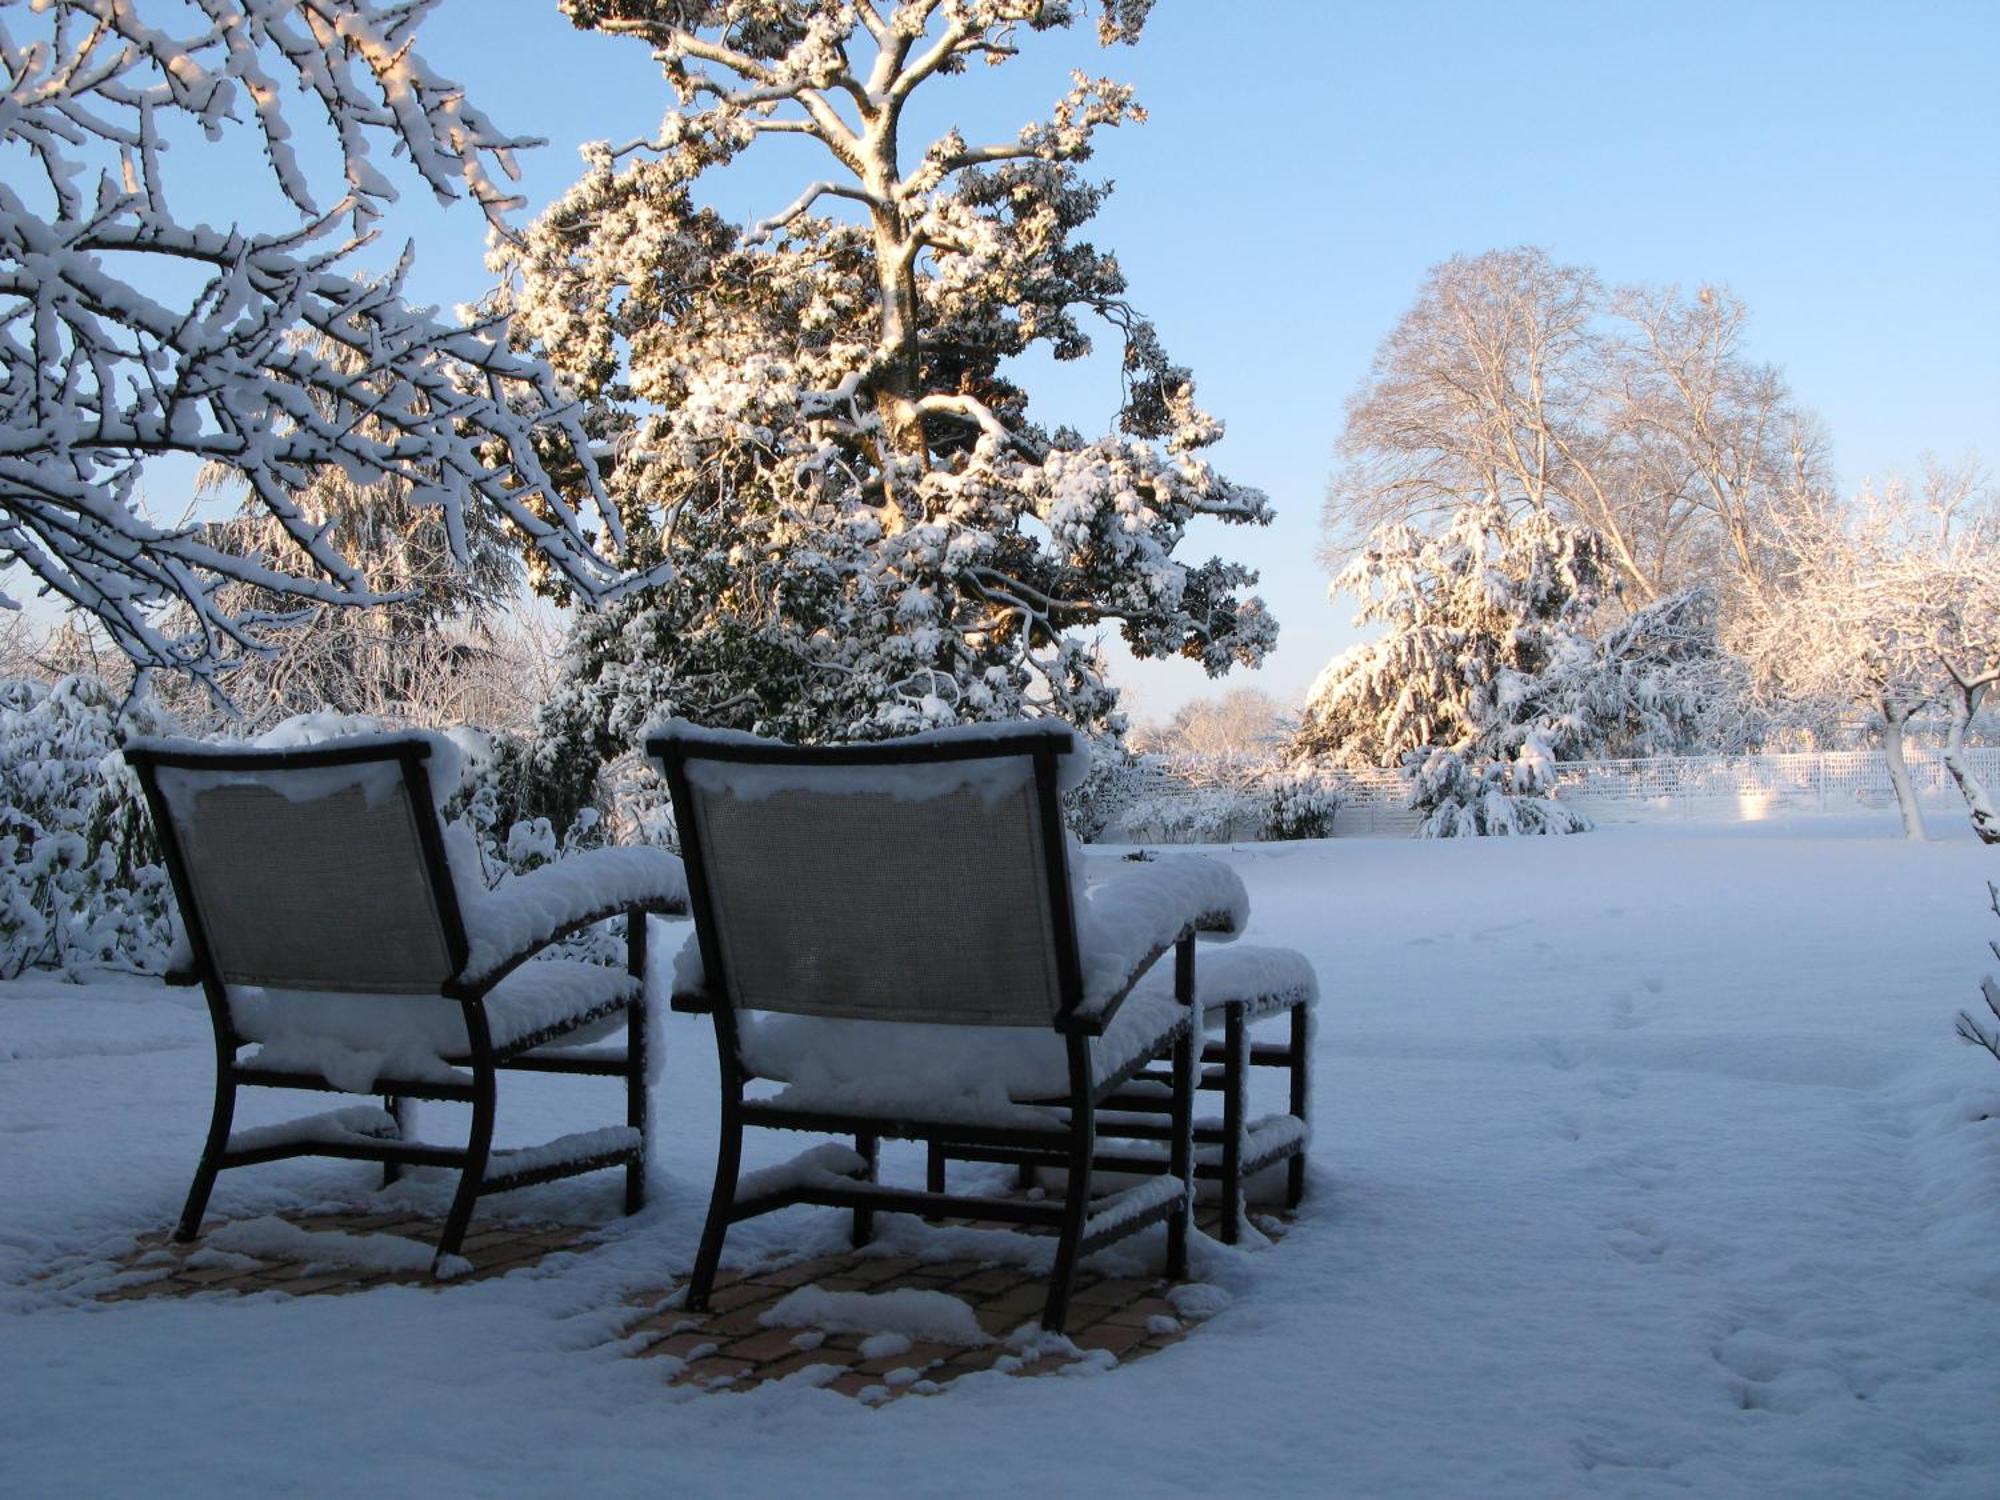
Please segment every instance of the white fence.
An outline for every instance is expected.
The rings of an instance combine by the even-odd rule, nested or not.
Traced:
[[[1639,821],[1662,818],[1751,821],[1782,815],[1893,807],[1894,797],[1883,753],[1877,749],[1758,756],[1648,759],[1583,763],[1561,769],[1560,795],[1600,821]],[[1934,748],[1906,747],[1907,769],[1921,805],[1963,811],[1964,801]],[[1965,753],[1968,768],[1990,787],[2000,783],[2000,747],[1969,748]]]
[[[1894,795],[1880,750],[1849,750],[1731,757],[1652,758],[1571,763],[1560,768],[1559,796],[1601,823],[1685,820],[1735,822],[1863,809],[1893,809]],[[1342,799],[1331,829],[1333,836],[1409,836],[1420,820],[1407,806],[1407,786],[1397,770],[1380,769],[1337,773]],[[1910,746],[1905,755],[1920,804],[1942,813],[1963,813],[1964,802],[1934,749]],[[1154,803],[1214,797],[1216,786],[1162,776],[1146,789]],[[2000,789],[2000,746],[1967,749],[1968,766],[1991,788]],[[1228,839],[1257,838],[1252,819],[1225,828]]]

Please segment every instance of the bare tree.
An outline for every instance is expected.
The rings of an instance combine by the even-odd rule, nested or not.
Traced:
[[[631,583],[608,557],[622,531],[598,483],[583,425],[544,364],[509,352],[503,321],[451,327],[402,304],[399,271],[381,284],[336,274],[398,192],[370,157],[386,145],[436,197],[473,199],[497,225],[514,202],[499,185],[526,140],[503,134],[413,48],[428,3],[391,0],[8,0],[0,4],[0,64],[7,87],[0,142],[19,152],[22,169],[0,186],[0,564],[19,563],[46,591],[91,614],[137,663],[211,675],[227,656],[260,649],[259,628],[300,607],[382,603],[382,598],[293,498],[329,465],[364,483],[392,474],[439,517],[453,554],[463,559],[468,510],[495,510],[586,599],[605,599]],[[295,221],[268,232],[184,222],[170,204],[167,138],[189,126],[208,135],[254,128]],[[162,452],[229,464],[244,477],[282,547],[232,553],[195,525],[160,524],[137,500],[143,465]],[[340,166],[331,186],[314,184],[285,102],[307,97]],[[283,607],[240,617],[220,597],[229,583],[249,583]],[[192,273],[199,290],[170,306],[159,291]]]
[[[1324,514],[1329,560],[1343,561],[1374,528],[1399,520],[1423,527],[1483,497],[1550,513],[1601,536],[1630,603],[1705,582],[1731,605],[1770,562],[1770,517],[1781,501],[1825,488],[1824,445],[1772,366],[1751,363],[1742,351],[1743,303],[1721,289],[1607,288],[1589,268],[1559,265],[1542,249],[1520,248],[1456,257],[1433,268],[1413,305],[1379,348],[1369,379],[1348,402],[1342,465],[1332,481]]]
[[[1197,697],[1180,706],[1165,723],[1136,738],[1136,748],[1194,755],[1233,755],[1269,752],[1281,738],[1287,716],[1286,708],[1276,697],[1258,687],[1243,686],[1214,697]]]
[[[1777,366],[1751,362],[1741,349],[1748,308],[1727,290],[1704,286],[1689,300],[1676,289],[1629,288],[1615,294],[1610,308],[1628,335],[1615,345],[1611,367],[1620,391],[1608,404],[1628,457],[1630,501],[1642,510],[1649,495],[1655,508],[1645,527],[1653,567],[1662,574],[1680,559],[1684,569],[1703,568],[1717,584],[1759,579],[1772,567],[1777,515],[1799,496],[1826,488],[1826,444],[1817,424],[1797,408]]]

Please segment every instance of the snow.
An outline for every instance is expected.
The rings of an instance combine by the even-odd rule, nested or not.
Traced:
[[[792,1291],[758,1318],[765,1327],[807,1327],[830,1333],[847,1332],[900,1336],[904,1342],[898,1348],[885,1341],[875,1351],[883,1355],[907,1352],[911,1339],[973,1347],[992,1343],[968,1304],[943,1292],[926,1289],[895,1289],[881,1292],[829,1291],[808,1285]]]
[[[680,858],[656,847],[623,847],[584,851],[504,881],[493,891],[468,890],[466,881],[457,881],[468,944],[467,979],[476,982],[580,920],[640,906],[685,910],[686,886]]]
[[[645,1142],[638,1128],[615,1126],[574,1132],[537,1146],[494,1152],[489,1173],[494,1178],[515,1178],[548,1169],[594,1160],[606,1160],[640,1148]]]
[[[1029,1124],[1011,1102],[1066,1095],[1070,1087],[1066,1043],[1053,1028],[943,1025],[858,1021],[761,1012],[739,1014],[739,1053],[752,1075],[786,1084],[769,1102],[804,1111],[828,1110],[1001,1124]],[[1101,1081],[1153,1051],[1184,1015],[1169,991],[1132,996],[1115,1014],[1102,1036],[1090,1038],[1093,1081]]]
[[[1873,818],[1730,828],[1618,827],[1563,840],[1318,842],[1218,851],[1252,898],[1245,942],[1299,948],[1321,976],[1310,1187],[1300,1217],[1273,1246],[1228,1249],[1196,1236],[1192,1281],[1170,1300],[1197,1327],[1162,1353],[1075,1381],[976,1375],[875,1411],[803,1380],[718,1399],[663,1387],[657,1362],[623,1357],[635,1297],[656,1306],[690,1267],[713,1172],[716,1096],[710,1026],[670,1017],[655,1105],[650,1207],[623,1220],[613,1171],[493,1198],[474,1225],[512,1213],[604,1223],[598,1243],[530,1270],[439,1289],[390,1286],[347,1297],[218,1296],[98,1305],[118,1254],[174,1220],[206,1128],[212,1052],[198,995],[123,979],[76,986],[33,977],[0,988],[0,1490],[144,1497],[200,1483],[212,1495],[421,1489],[436,1494],[630,1493],[669,1482],[712,1495],[899,1493],[950,1477],[955,1493],[1012,1497],[1034,1489],[1184,1495],[1989,1497],[2000,1492],[2000,1461],[1982,1423],[2000,1374],[2000,1068],[1950,1032],[1990,969],[1992,855],[1966,834],[1909,846]],[[223,1173],[211,1210],[235,1222],[309,1207],[396,1206],[441,1213],[451,1176],[417,1171],[380,1197],[368,1164],[302,1160]],[[604,1080],[509,1077],[499,1116],[503,1148],[600,1124]],[[744,1267],[843,1248],[848,1216],[804,1205],[733,1226],[724,1263]],[[880,1214],[883,1247],[1029,1265],[1045,1243]],[[1165,1236],[1155,1228],[1097,1258],[1111,1274],[1153,1274]],[[782,1162],[800,1143],[759,1131],[745,1145],[750,1170]],[[251,1090],[238,1126],[254,1129],[297,1109]],[[463,1111],[427,1105],[426,1138],[454,1140]],[[921,1153],[888,1147],[885,1177],[921,1181]],[[1253,1108],[1283,1081],[1256,1070]]]
[[[1224,1024],[1226,1006],[1242,1006],[1246,1021],[1254,1022],[1289,1010],[1293,1005],[1313,1005],[1319,996],[1319,979],[1310,959],[1298,950],[1233,943],[1226,948],[1198,947],[1195,971],[1197,1002],[1202,1006],[1204,1026],[1214,1030]],[[1163,960],[1146,974],[1137,988],[1137,993],[1173,992],[1172,963]]]
[[[347,1092],[370,1093],[381,1076],[463,1083],[469,1078],[443,1059],[465,1056],[469,1046],[461,1003],[443,997],[332,993],[232,986],[229,992],[232,1017],[242,1039],[259,1045],[245,1060],[267,1070],[317,1072]],[[518,967],[489,992],[484,1003],[492,1043],[499,1050],[579,1016],[600,1013],[603,1019],[560,1037],[561,1045],[573,1047],[605,1036],[624,1025],[623,1007],[637,991],[637,981],[622,971],[574,960],[546,959]]]
[[[1077,904],[1077,937],[1084,982],[1083,1009],[1096,1010],[1123,991],[1137,976],[1135,970],[1151,955],[1172,944],[1190,923],[1212,939],[1226,939],[1241,931],[1249,913],[1249,899],[1238,873],[1222,862],[1196,855],[1178,855],[1138,864],[1122,864],[1116,874],[1088,886]]]
[[[209,1233],[203,1241],[206,1248],[253,1259],[302,1261],[310,1272],[327,1267],[356,1267],[398,1273],[426,1272],[432,1269],[435,1247],[401,1236],[385,1234],[356,1234],[338,1231],[306,1231],[273,1216],[230,1222]],[[437,1262],[441,1277],[452,1280],[471,1271],[471,1263],[458,1256],[447,1256]]]

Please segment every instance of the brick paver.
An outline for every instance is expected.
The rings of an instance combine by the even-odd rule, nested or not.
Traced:
[[[1155,1353],[1185,1338],[1191,1322],[1172,1305],[1164,1281],[1077,1273],[1064,1347],[1023,1347],[1016,1331],[1034,1332],[1047,1293],[1043,1277],[1017,1267],[964,1260],[929,1261],[862,1251],[721,1273],[706,1313],[686,1311],[678,1284],[634,1294],[623,1337],[634,1342],[638,1357],[659,1362],[671,1386],[743,1392],[774,1380],[819,1386],[875,1404],[909,1395],[932,1395],[964,1376],[996,1372],[1023,1378],[1057,1372],[1080,1359],[1123,1363]],[[101,1295],[104,1301],[223,1294],[343,1295],[393,1283],[450,1291],[421,1271],[391,1273],[359,1267],[272,1262],[171,1242],[163,1232],[143,1238],[118,1266],[129,1279]],[[870,1294],[903,1290],[939,1291],[968,1305],[990,1342],[972,1347],[918,1340],[892,1352],[862,1351],[866,1335],[766,1324],[764,1316],[803,1286]],[[485,1225],[468,1237],[463,1253],[474,1269],[463,1280],[485,1280],[569,1251],[587,1253],[591,1225]],[[288,1219],[304,1230],[398,1235],[427,1245],[435,1241],[437,1222],[393,1213],[347,1213]],[[1261,1220],[1272,1233],[1284,1226]]]

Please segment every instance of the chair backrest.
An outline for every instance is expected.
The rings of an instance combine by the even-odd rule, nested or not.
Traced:
[[[1075,1005],[1081,986],[1057,785],[1057,759],[1073,747],[1064,727],[1009,726],[990,735],[809,748],[671,727],[648,742],[670,780],[708,989],[734,1007],[845,1018],[954,1024],[1044,1026]]]
[[[160,741],[143,741],[125,751],[145,789],[198,964],[226,983],[312,991],[434,994],[464,966],[466,941],[424,764],[431,747],[423,736],[375,735],[302,749],[266,750]]]

